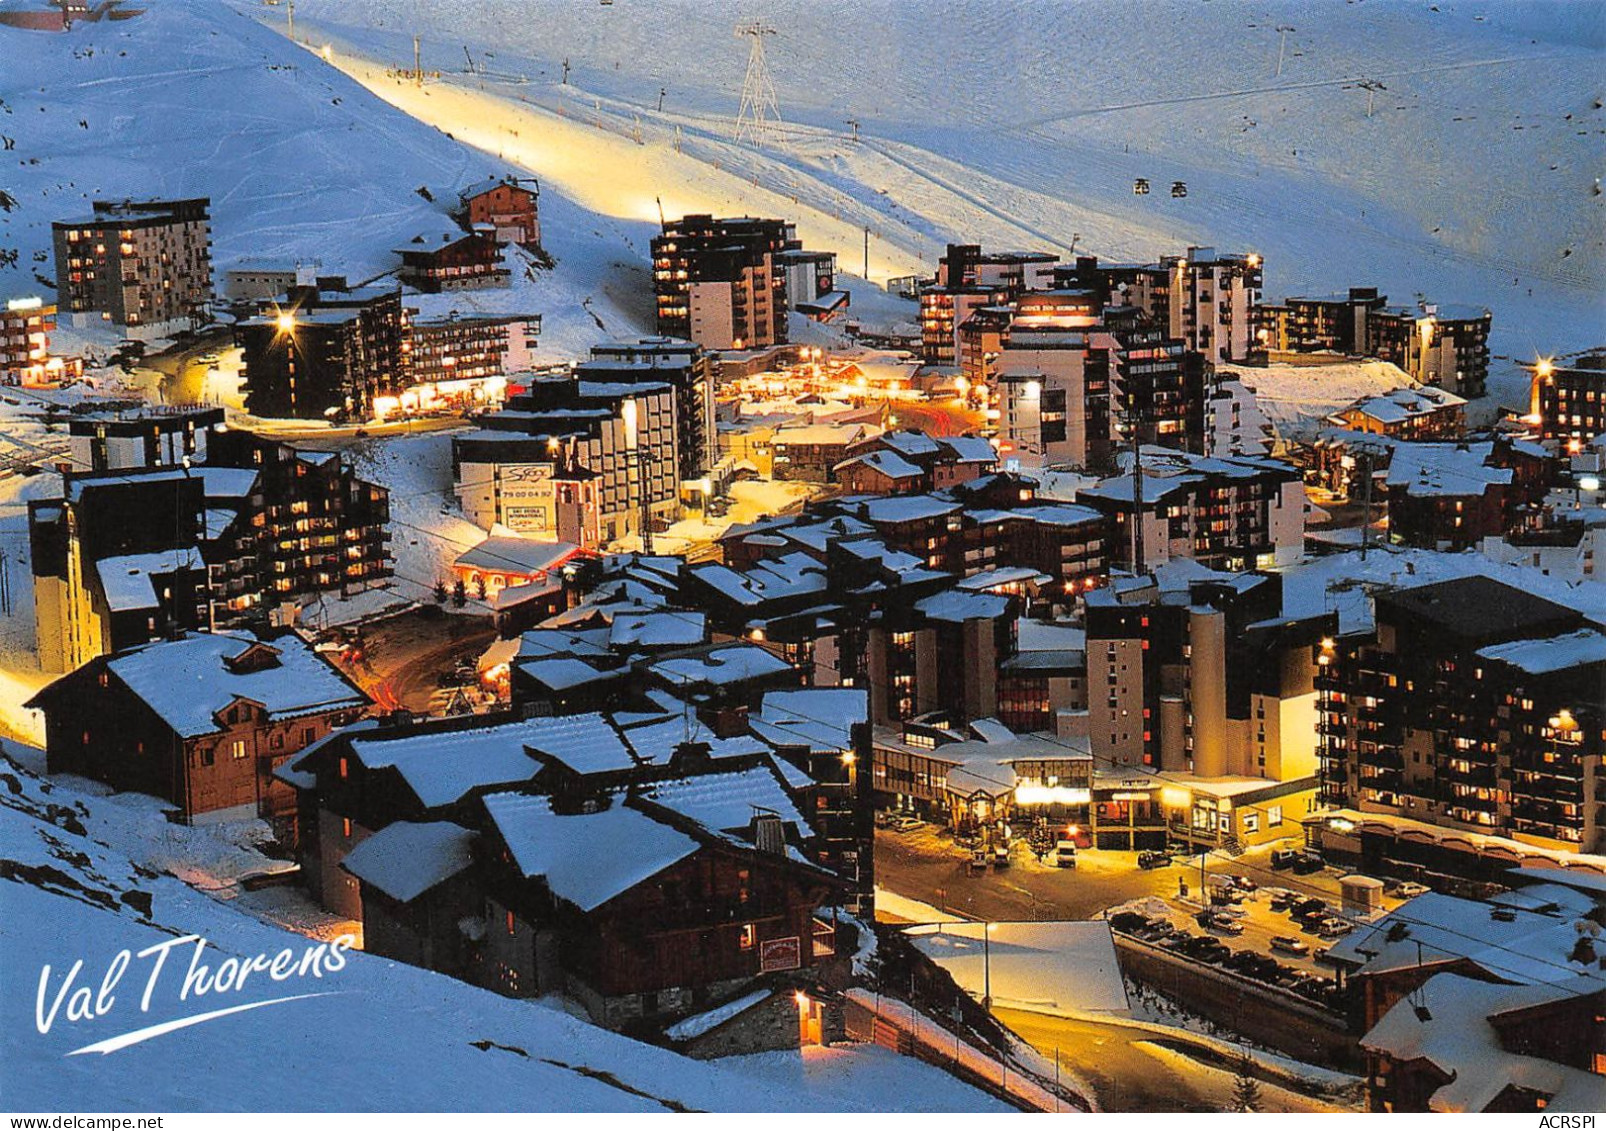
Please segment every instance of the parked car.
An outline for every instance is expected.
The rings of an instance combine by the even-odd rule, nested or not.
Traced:
[[[1309,944],[1293,936],[1274,936],[1270,942],[1270,947],[1274,951],[1295,955],[1307,955],[1311,949]]]
[[[1270,860],[1271,867],[1276,870],[1286,870],[1292,868],[1298,858],[1301,854],[1299,850],[1291,849],[1279,849],[1271,851]]]
[[[1326,902],[1320,898],[1306,897],[1297,900],[1290,905],[1288,910],[1291,917],[1298,918],[1312,911],[1321,911],[1325,913],[1327,906]]]
[[[1258,890],[1259,885],[1245,875],[1238,874],[1234,874],[1226,877],[1232,881],[1234,887],[1238,890],[1247,893],[1252,893]]]
[[[1402,899],[1409,899],[1428,894],[1431,889],[1419,882],[1405,882],[1398,886],[1396,894]]]
[[[1169,867],[1173,862],[1171,857],[1165,853],[1151,850],[1140,852],[1137,861],[1139,868],[1144,869],[1151,869]]]
[[[1334,917],[1329,917],[1320,921],[1318,925],[1318,934],[1325,938],[1336,938],[1348,933],[1353,930],[1353,924],[1346,920]]]
[[[1182,948],[1183,952],[1191,957],[1198,959],[1219,961],[1231,954],[1230,950],[1218,939],[1207,936],[1190,935]]]
[[[1055,847],[1055,865],[1062,868],[1074,868],[1076,864],[1077,847],[1074,841],[1068,840],[1059,840]]]
[[[1195,917],[1200,926],[1210,930],[1232,935],[1242,934],[1244,929],[1240,923],[1211,911],[1202,911]]]
[[[1134,933],[1146,926],[1152,925],[1154,920],[1137,912],[1123,911],[1109,917],[1110,928],[1115,931],[1126,933]]]
[[[876,828],[892,828],[895,819],[893,814],[883,811],[877,810],[874,816],[874,824]]]
[[[911,816],[905,816],[897,818],[893,822],[892,827],[896,832],[905,833],[916,830],[922,827],[923,823],[918,819]]]
[[[1322,870],[1325,866],[1325,861],[1319,853],[1307,850],[1299,855],[1293,863],[1293,869],[1296,874],[1311,874]]]
[[[995,868],[1006,868],[1010,866],[1010,851],[1007,845],[998,845],[993,848],[992,853],[993,864]]]
[[[970,859],[968,865],[969,874],[974,875],[982,875],[986,873],[987,869],[987,857],[985,853],[977,852]]]

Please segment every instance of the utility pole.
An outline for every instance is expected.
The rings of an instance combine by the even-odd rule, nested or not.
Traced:
[[[0,549],[0,614],[10,616],[12,611],[9,585],[9,564],[6,551]]]
[[[867,282],[869,277],[869,250],[870,228],[868,224],[864,228],[864,270],[863,277]]]
[[[561,81],[562,85],[568,85],[568,78],[570,70],[570,62],[567,57],[563,60],[562,67],[562,77]]]
[[[1276,70],[1276,77],[1280,77],[1283,70],[1284,56],[1287,34],[1297,29],[1291,26],[1279,25],[1276,29],[1280,36],[1279,52]]]
[[[294,26],[294,13],[295,9],[294,0],[288,0],[287,12],[288,18],[288,36],[293,43],[295,39]]]
[[[1382,83],[1375,80],[1363,80],[1357,83],[1358,87],[1367,91],[1367,118],[1373,117],[1375,93],[1388,89]]]
[[[415,59],[414,76],[415,85],[422,87],[423,75],[421,64],[421,41],[419,36],[415,35],[414,40]]]
[[[661,87],[658,98],[657,109],[659,113],[663,113],[664,104],[664,100],[667,92],[665,87]]]
[[[855,118],[845,119],[845,124],[851,127],[853,132],[852,140],[857,143],[860,139],[860,121]]]

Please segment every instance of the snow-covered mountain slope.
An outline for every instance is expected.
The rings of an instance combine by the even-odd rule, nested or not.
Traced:
[[[657,194],[671,212],[706,202],[798,217],[801,231],[858,269],[863,225],[872,226],[871,274],[895,273],[910,258],[929,266],[947,239],[1092,251],[1111,259],[1148,258],[1196,242],[1266,254],[1270,297],[1376,283],[1396,299],[1487,304],[1495,311],[1496,352],[1522,358],[1606,342],[1606,201],[1595,189],[1606,168],[1606,113],[1601,102],[1602,8],[1593,4],[1290,2],[1231,5],[1190,0],[898,4],[894,0],[746,1],[728,8],[681,0],[536,5],[514,0],[302,0],[296,15],[301,38],[365,55],[380,63],[411,65],[413,34],[422,35],[424,66],[443,77],[419,91],[381,78],[375,89],[430,121],[459,123],[525,159],[553,185],[606,215],[652,218]],[[737,146],[729,139],[747,57],[732,24],[759,16],[777,29],[767,45],[787,137],[786,148]],[[482,86],[507,105],[467,99]],[[1149,178],[1153,193],[1133,195],[1136,177]],[[1279,76],[1279,27],[1290,27]],[[1171,181],[1187,182],[1186,198],[1171,197]]]
[[[182,861],[198,883],[208,867],[226,877],[247,855],[200,830],[176,829],[142,799],[96,797],[28,772],[17,747],[0,747],[0,929],[5,976],[0,985],[0,1108],[14,1111],[77,1110],[495,1110],[499,1111],[826,1110],[1002,1110],[993,1100],[934,1068],[874,1046],[698,1062],[596,1028],[545,1003],[509,999],[421,970],[355,953],[335,954],[312,938],[271,927],[156,870]],[[209,1012],[256,1006],[103,1053],[73,1053],[137,1030]],[[219,991],[212,980],[239,962],[264,955],[266,968],[284,950],[301,973],[280,979],[260,968]],[[164,826],[186,842],[176,855],[163,846]],[[123,973],[102,989],[122,950],[130,953]],[[194,962],[206,971],[184,996]],[[158,971],[158,954],[140,951],[169,943]],[[318,975],[302,959],[316,953]]]
[[[159,0],[139,19],[79,25],[57,34],[0,28],[0,298],[55,291],[49,224],[87,214],[93,198],[209,196],[213,203],[214,262],[218,275],[248,256],[321,263],[323,271],[365,280],[395,267],[390,251],[420,231],[440,227],[458,188],[503,170],[498,161],[390,108],[333,68],[255,21],[212,0]],[[532,310],[545,316],[543,347],[557,358],[572,356],[601,336],[649,328],[650,304],[644,223],[615,221],[578,210],[552,193],[542,199],[558,269],[528,274],[518,262],[519,286],[448,302],[466,309]]]

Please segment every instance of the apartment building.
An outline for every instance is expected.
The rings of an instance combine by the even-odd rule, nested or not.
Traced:
[[[206,322],[213,294],[209,202],[208,198],[165,201],[94,201],[90,217],[52,223],[57,282],[57,306],[77,319],[97,318],[124,330],[130,337],[159,337]]]
[[[454,486],[465,516],[485,530],[499,523],[521,534],[557,539],[591,551],[626,536],[643,534],[643,520],[652,528],[664,527],[679,517],[680,468],[675,388],[667,382],[626,384],[590,381],[574,373],[537,379],[522,393],[509,398],[503,410],[480,417],[478,430],[453,437]]]
[[[1485,308],[1461,305],[1438,305],[1423,302],[1416,307],[1396,306],[1371,310],[1368,315],[1369,352],[1400,367],[1419,382],[1445,389],[1469,400],[1485,396],[1489,363],[1488,339],[1492,314]]]
[[[363,420],[373,417],[380,397],[400,397],[409,383],[411,334],[399,287],[350,287],[342,276],[320,278],[315,286],[297,286],[259,314],[235,325],[235,340],[243,351],[245,404],[251,414],[268,418]]]
[[[1280,461],[1254,456],[1205,457],[1153,447],[1142,448],[1141,505],[1134,505],[1139,492],[1130,454],[1123,457],[1123,473],[1077,490],[1076,501],[1105,515],[1115,524],[1111,550],[1112,562],[1126,569],[1136,568],[1140,541],[1143,568],[1154,569],[1173,559],[1187,558],[1216,569],[1231,571],[1288,564],[1297,560],[1303,549],[1305,498],[1300,471]]]
[[[709,350],[740,350],[764,348],[787,342],[787,270],[779,255],[782,251],[799,248],[792,225],[786,221],[750,218],[716,218],[706,214],[689,216],[667,224],[652,242],[654,286],[657,305],[657,328],[660,335],[689,340]]]
[[[601,343],[591,346],[591,358],[575,365],[575,373],[583,382],[627,387],[639,384],[667,383],[674,389],[679,478],[686,483],[704,478],[718,460],[715,412],[715,379],[714,358],[696,343],[683,339],[655,336]]]
[[[1606,839],[1606,778],[1602,777],[1606,692],[1606,635],[1580,612],[1487,577],[1476,575],[1374,596],[1375,623],[1369,629],[1323,639],[1317,649],[1323,799],[1330,804],[1511,838],[1558,850],[1600,852]]]
[[[1583,358],[1573,365],[1565,366],[1544,359],[1531,366],[1530,414],[1544,440],[1561,440],[1573,451],[1579,451],[1594,438],[1606,433],[1606,355],[1594,354]]]

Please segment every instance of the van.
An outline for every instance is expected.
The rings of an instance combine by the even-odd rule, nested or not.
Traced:
[[[1063,868],[1076,866],[1077,847],[1074,841],[1062,839],[1056,843],[1055,854],[1055,862],[1057,866]]]
[[[1300,855],[1299,851],[1292,849],[1277,849],[1272,852],[1270,856],[1271,867],[1276,870],[1285,870],[1293,867]]]

